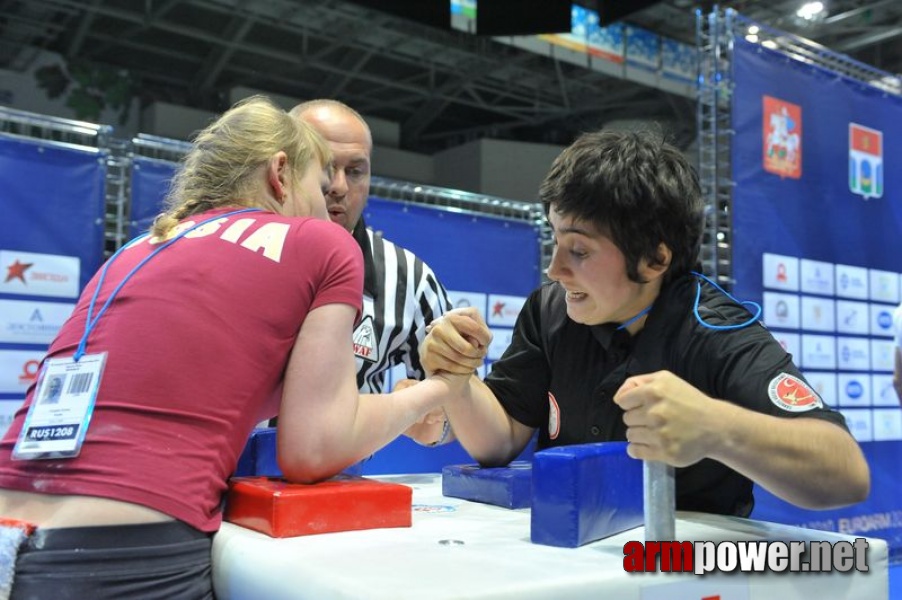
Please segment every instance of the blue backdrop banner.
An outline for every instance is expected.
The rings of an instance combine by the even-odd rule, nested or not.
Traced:
[[[487,293],[526,296],[540,284],[541,251],[538,230],[530,223],[490,217],[484,215],[460,213],[434,207],[401,203],[371,197],[363,214],[368,227],[383,231],[387,239],[414,252],[430,265],[447,289],[477,291]]]
[[[902,549],[902,410],[892,388],[893,348],[890,314],[902,297],[902,171],[883,168],[887,158],[902,155],[902,99],[865,85],[736,38],[733,56],[733,127],[735,131],[732,154],[734,187],[732,214],[734,293],[738,298],[759,301],[764,307],[764,321],[827,403],[840,409],[864,450],[872,470],[872,492],[867,501],[844,510],[801,511],[758,489],[754,517],[888,539],[894,554]]]
[[[177,168],[177,164],[172,162],[140,157],[134,157],[131,174],[131,205],[129,219],[129,239],[147,232],[155,217],[162,211],[164,199],[169,189],[169,183]]]
[[[0,214],[0,249],[72,257],[80,259],[80,279],[78,289],[82,289],[102,263],[104,246],[105,154],[95,149],[34,140],[27,140],[0,135]]]
[[[71,312],[76,298],[103,261],[106,153],[93,148],[0,135],[0,267],[4,276],[0,279],[0,426],[0,434],[5,431],[35,378],[48,344]]]

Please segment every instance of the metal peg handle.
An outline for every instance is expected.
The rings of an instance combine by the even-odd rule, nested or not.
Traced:
[[[644,505],[645,541],[675,541],[675,487],[674,468],[664,463],[655,461],[643,461],[643,485]]]

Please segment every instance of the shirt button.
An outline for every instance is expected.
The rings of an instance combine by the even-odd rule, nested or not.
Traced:
[[[591,427],[590,431],[593,436],[598,436],[600,433],[600,429],[596,426],[592,426],[594,427]]]

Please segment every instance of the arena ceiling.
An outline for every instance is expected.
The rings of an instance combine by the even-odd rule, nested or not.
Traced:
[[[345,0],[0,0],[0,69],[27,71],[41,49],[64,55],[69,64],[102,65],[125,70],[142,104],[163,101],[217,112],[227,108],[232,87],[243,86],[296,98],[336,97],[352,105],[361,112],[400,123],[402,148],[427,154],[484,136],[565,145],[579,132],[617,120],[647,119],[667,124],[678,144],[688,145],[695,137],[695,108],[693,99],[608,75],[460,31],[435,29]],[[827,14],[812,22],[794,16],[802,0],[719,1],[720,8],[733,8],[757,21],[810,39],[892,73],[902,72],[902,3],[898,0],[825,0]],[[695,8],[707,12],[713,3],[688,0],[664,0],[628,16],[625,21],[685,42],[695,42]],[[592,0],[577,3],[592,7]]]

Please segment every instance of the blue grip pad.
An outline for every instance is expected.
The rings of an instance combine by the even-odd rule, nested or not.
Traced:
[[[239,458],[234,477],[241,477],[255,476],[279,478],[283,476],[277,460],[277,429],[273,427],[255,428],[249,437],[245,447]],[[360,475],[364,462],[362,461],[345,469],[342,473],[350,475]]]
[[[482,468],[477,465],[449,465],[442,468],[442,495],[501,506],[513,509],[529,507],[531,502],[531,480],[532,470],[531,463],[527,461],[514,461],[506,467],[490,468]]]
[[[276,427],[256,429],[252,434],[256,444],[255,453],[255,471],[254,475],[258,476],[273,477],[281,477],[282,473],[277,460]]]
[[[642,525],[644,521],[642,461],[631,458],[626,454],[627,442],[607,442],[556,447],[536,452],[533,461],[531,526],[531,542],[541,544],[562,547],[577,547]]]
[[[268,428],[258,428],[253,430],[250,435],[243,451],[239,458],[234,476],[238,477],[255,476],[263,476],[280,477],[282,474],[277,462],[276,439],[276,430],[273,426]]]
[[[238,477],[253,476],[269,476],[278,477],[282,475],[276,459],[276,430],[273,426],[266,428],[255,428],[251,433],[239,458],[234,476]]]
[[[242,452],[239,456],[235,471],[232,476],[237,477],[243,477],[255,475],[256,463],[256,439],[252,432]]]

